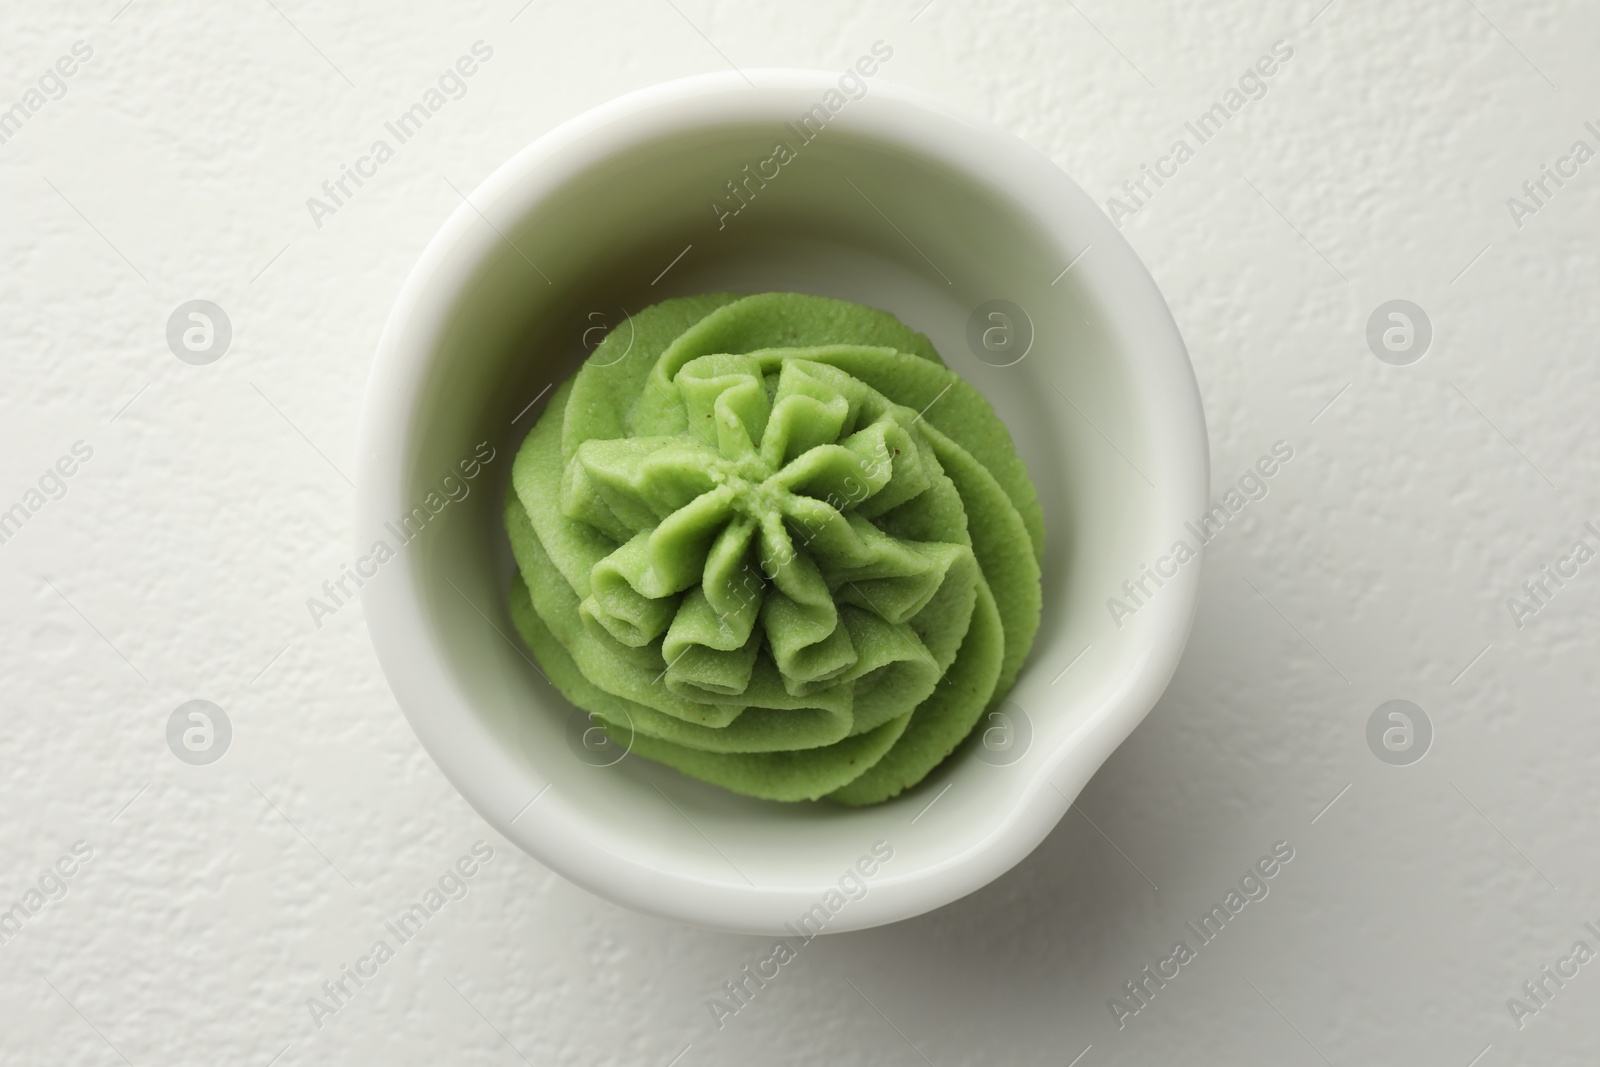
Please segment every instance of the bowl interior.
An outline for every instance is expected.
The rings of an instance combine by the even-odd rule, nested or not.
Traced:
[[[760,903],[710,918],[666,901],[656,887],[617,887],[612,876],[624,867],[791,904],[822,892],[876,840],[895,850],[873,885],[913,884],[930,871],[961,866],[1015,819],[1038,823],[989,879],[1037,843],[1094,769],[1146,711],[1118,711],[1173,619],[1151,610],[1112,626],[1105,599],[1171,545],[1195,494],[1157,494],[1156,485],[1203,481],[1204,458],[1173,460],[1155,369],[1140,349],[1171,348],[1176,333],[1141,266],[1085,196],[1042,158],[1021,176],[997,136],[878,89],[848,105],[818,134],[789,123],[817,99],[817,87],[738,85],[740,92],[620,110],[563,141],[559,133],[488,180],[436,242],[435,259],[390,333],[417,357],[374,392],[398,411],[386,443],[403,451],[380,495],[395,514],[363,513],[368,537],[381,537],[372,520],[408,513],[485,442],[496,451],[463,500],[448,500],[378,579],[369,613],[415,598],[426,634],[409,665],[384,656],[390,675],[428,668],[433,675],[395,688],[427,745],[460,789],[509,837],[576,881],[633,905],[744,929],[776,928]],[[809,292],[884,308],[931,338],[948,364],[992,401],[1028,465],[1045,510],[1044,615],[1034,650],[980,754],[971,743],[915,789],[874,809],[775,804],[735,796],[634,756],[603,767],[581,756],[584,720],[543,678],[517,640],[504,605],[512,563],[500,519],[513,454],[553,389],[576,369],[605,329],[628,329],[626,314],[666,298],[717,290]],[[969,344],[969,323],[981,306],[1002,299],[1004,319],[982,318],[995,350]],[[944,902],[935,892],[899,909],[906,914]],[[1192,589],[1167,593],[1187,618]],[[854,926],[891,916],[862,906]],[[779,142],[793,157],[775,162]]]

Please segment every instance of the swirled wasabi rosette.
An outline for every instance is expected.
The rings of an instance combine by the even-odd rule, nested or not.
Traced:
[[[512,620],[553,685],[639,755],[739,793],[783,802],[826,797],[851,806],[882,802],[918,782],[950,755],[1010,687],[1038,630],[1043,523],[1034,488],[1003,424],[978,392],[945,367],[929,341],[884,311],[793,292],[749,296],[717,294],[671,300],[644,310],[607,336],[580,371],[558,389],[516,455],[504,518],[520,573],[510,592]]]

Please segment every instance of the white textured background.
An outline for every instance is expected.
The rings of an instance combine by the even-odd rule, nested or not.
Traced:
[[[1590,963],[1519,1029],[1505,1002],[1600,922],[1600,726],[1596,726],[1600,561],[1586,567],[1519,631],[1505,601],[1597,520],[1600,159],[1517,228],[1504,202],[1600,120],[1600,10],[1577,2],[1363,0],[1016,3],[668,0],[321,4],[298,0],[10,4],[0,16],[0,111],[81,39],[94,57],[0,149],[0,510],[16,502],[79,439],[94,456],[0,551],[0,910],[20,900],[77,840],[94,855],[0,950],[0,1062],[7,1064],[681,1064],[1297,1064],[1566,1065],[1600,1061],[1600,961]],[[1216,495],[1280,438],[1296,456],[1211,547],[1196,633],[1169,693],[1033,857],[983,892],[891,928],[817,941],[719,1032],[705,1001],[768,945],[626,913],[565,883],[488,832],[420,750],[380,676],[357,605],[314,629],[304,603],[349,555],[350,465],[360,393],[384,316],[409,266],[466,189],[551,126],[624,90],[727,65],[844,67],[880,37],[896,49],[883,74],[997,121],[1048,154],[1103,203],[1280,38],[1295,49],[1284,69],[1124,227],[1167,295],[1194,355],[1210,422]],[[1107,1003],[1279,839],[1296,857],[1213,944],[1119,1031]],[[347,206],[317,229],[304,203],[479,38],[494,58]],[[481,837],[497,851],[455,901],[319,1029],[305,1003]],[[1406,368],[1379,363],[1363,337],[1372,309],[1395,297],[1422,305],[1436,333],[1427,357]],[[224,759],[200,768],[176,760],[163,734],[173,708],[196,697],[224,706],[236,733]],[[1392,697],[1417,702],[1437,734],[1422,762],[1390,767],[1368,750],[1366,719]],[[167,316],[193,297],[224,307],[235,337],[219,363],[191,367],[167,350]]]

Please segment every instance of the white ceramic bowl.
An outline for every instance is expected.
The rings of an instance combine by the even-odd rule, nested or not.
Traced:
[[[839,73],[762,71],[691,78],[633,93],[563,124],[494,172],[445,223],[410,275],[384,331],[366,398],[359,441],[358,548],[366,556],[379,539],[395,551],[363,589],[367,619],[382,666],[418,737],[457,789],[502,834],[569,880],[633,909],[745,933],[857,929],[908,918],[972,893],[1020,861],[1046,836],[1096,769],[1141,720],[1170,681],[1194,615],[1200,561],[1184,563],[1117,626],[1106,602],[1167,552],[1206,507],[1208,460],[1202,409],[1187,352],[1161,295],[1137,257],[1090,198],[1045,157],[1010,135],[873,76],[862,99],[837,94]],[[672,296],[723,290],[800,290],[882,307],[931,337],[949,365],[988,396],[1010,429],[1038,488],[1046,519],[1043,620],[1036,643],[1003,711],[979,738],[901,798],[867,809],[768,803],[735,796],[634,756],[601,768],[579,741],[584,721],[543,679],[516,640],[504,604],[511,563],[500,520],[511,456],[548,396],[608,325],[627,329],[624,313]],[[969,319],[989,300],[1010,301],[1031,321],[1032,346],[1014,363],[1028,326],[1012,312],[1013,348],[999,356],[968,345]],[[772,174],[736,216],[726,182]],[[821,103],[827,125],[807,143],[797,137],[798,120]],[[470,481],[460,465],[485,449],[495,454]],[[769,163],[780,140],[795,152],[787,163]],[[401,544],[402,516],[422,532]]]

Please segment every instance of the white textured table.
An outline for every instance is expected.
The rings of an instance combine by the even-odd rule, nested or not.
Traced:
[[[18,4],[0,16],[0,330],[6,367],[0,410],[0,682],[0,1062],[7,1064],[998,1064],[1593,1064],[1600,1051],[1600,895],[1600,728],[1595,712],[1600,571],[1596,490],[1600,237],[1600,13],[1589,5],[1501,0],[1117,3],[667,3],[307,2]],[[356,604],[312,624],[305,604],[348,558],[354,418],[379,328],[408,266],[463,192],[553,124],[628,89],[731,64],[842,67],[880,38],[895,48],[885,73],[1001,123],[1046,152],[1116,214],[1163,288],[1192,349],[1211,425],[1216,498],[1281,441],[1293,454],[1211,542],[1196,633],[1169,693],[1034,856],[983,892],[907,924],[813,942],[718,1030],[706,1003],[769,946],[625,913],[567,884],[487,831],[420,750],[380,676]],[[175,708],[198,698],[222,707],[233,730],[225,759],[194,767],[176,758],[165,733]],[[195,298],[220,306],[233,330],[223,358],[202,366],[176,359],[165,334],[173,310]],[[493,855],[403,943],[386,928],[482,840]],[[481,40],[475,72],[402,144],[385,130]],[[1417,313],[1371,350],[1368,318],[1398,298],[1422,308],[1433,334],[1423,359]],[[1250,900],[1226,895],[1275,843],[1294,854]],[[382,938],[394,953],[338,997],[323,990]],[[1383,723],[1369,746],[1368,719],[1397,698],[1422,710]],[[368,176],[334,201],[320,188],[358,165]],[[1229,919],[1208,941],[1200,922],[1216,903]],[[362,161],[383,137],[393,158]]]

